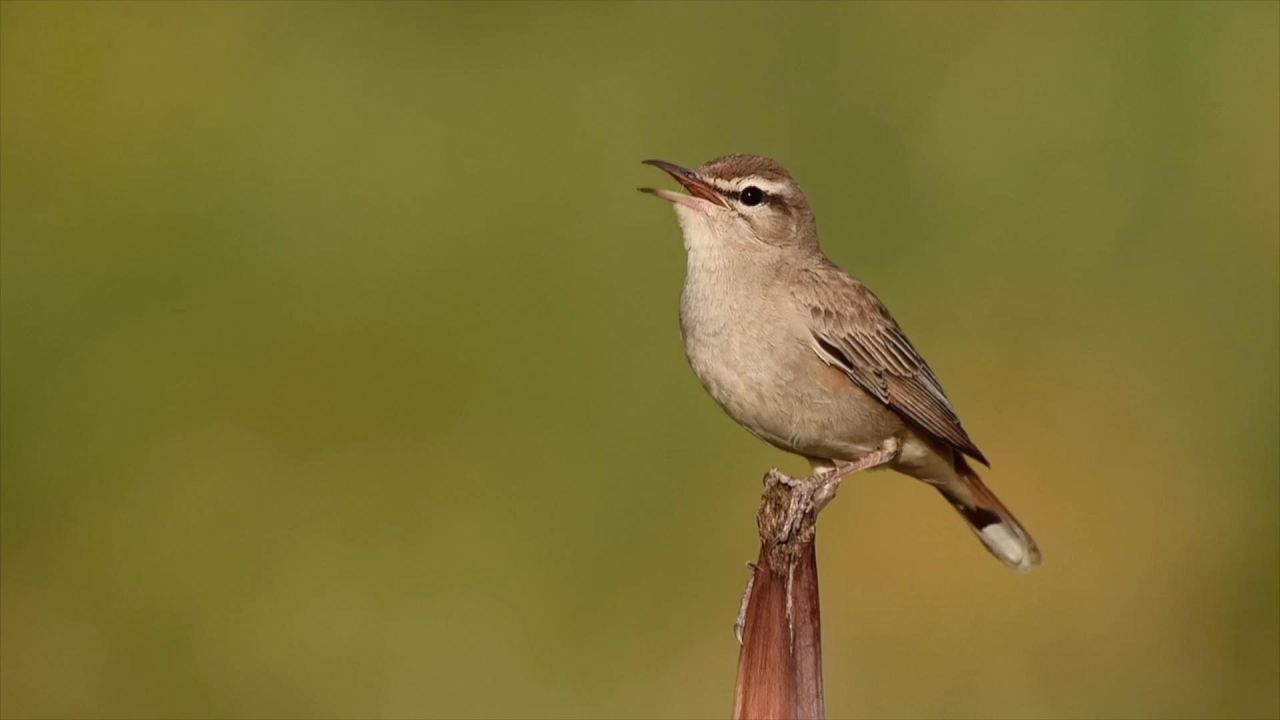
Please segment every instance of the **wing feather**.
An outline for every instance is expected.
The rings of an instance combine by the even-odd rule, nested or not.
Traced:
[[[815,351],[825,362],[841,369],[859,386],[922,428],[983,464],[990,464],[964,429],[957,414],[936,376],[879,300],[870,290],[838,268],[831,266],[795,285],[806,290],[797,293],[797,299],[808,306]]]

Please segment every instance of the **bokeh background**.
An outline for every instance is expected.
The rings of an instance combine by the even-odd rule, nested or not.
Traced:
[[[1027,577],[1006,572],[928,488],[884,472],[857,479],[823,517],[820,545],[829,712],[834,717],[1275,717],[1280,714],[1280,148],[1280,4],[801,4],[5,3],[0,8],[0,713],[7,717],[407,717],[690,718],[728,715],[737,653],[729,629],[756,545],[753,517],[763,470],[805,466],[747,436],[706,398],[683,360],[675,315],[684,259],[672,211],[633,188],[671,181],[638,161],[653,157],[694,164],[730,151],[779,157],[807,186],[828,252],[879,291],[940,375],[994,468],[986,477],[1039,538],[1047,564]]]

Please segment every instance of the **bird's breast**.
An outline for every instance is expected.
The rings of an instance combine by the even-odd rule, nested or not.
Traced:
[[[870,397],[841,371],[825,364],[813,350],[806,317],[784,286],[752,268],[735,268],[730,262],[698,263],[692,253],[681,302],[681,326],[687,358],[697,378],[716,402],[734,419],[761,438],[781,448],[808,456],[849,459],[868,451],[899,426],[895,413]]]
[[[794,356],[803,349],[783,313],[785,306],[770,298],[770,282],[748,269],[736,269],[727,264],[700,267],[691,262],[681,301],[681,325],[686,355],[695,374],[711,396],[736,420],[759,435],[783,431],[797,399],[788,396],[796,389],[792,382],[797,367]]]

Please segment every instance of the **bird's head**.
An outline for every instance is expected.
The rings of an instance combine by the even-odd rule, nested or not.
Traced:
[[[816,227],[806,196],[787,170],[772,158],[755,155],[728,155],[710,161],[694,169],[659,160],[647,160],[643,163],[662,169],[678,181],[690,194],[661,189],[639,188],[674,204],[688,248],[723,248],[756,243],[775,248],[817,248]]]

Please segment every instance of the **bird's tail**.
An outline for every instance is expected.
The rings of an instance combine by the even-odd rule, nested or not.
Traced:
[[[1040,552],[1035,542],[1019,522],[962,458],[957,458],[956,473],[951,482],[934,485],[960,514],[988,550],[1008,567],[1018,572],[1027,572],[1039,565],[1041,561]]]

